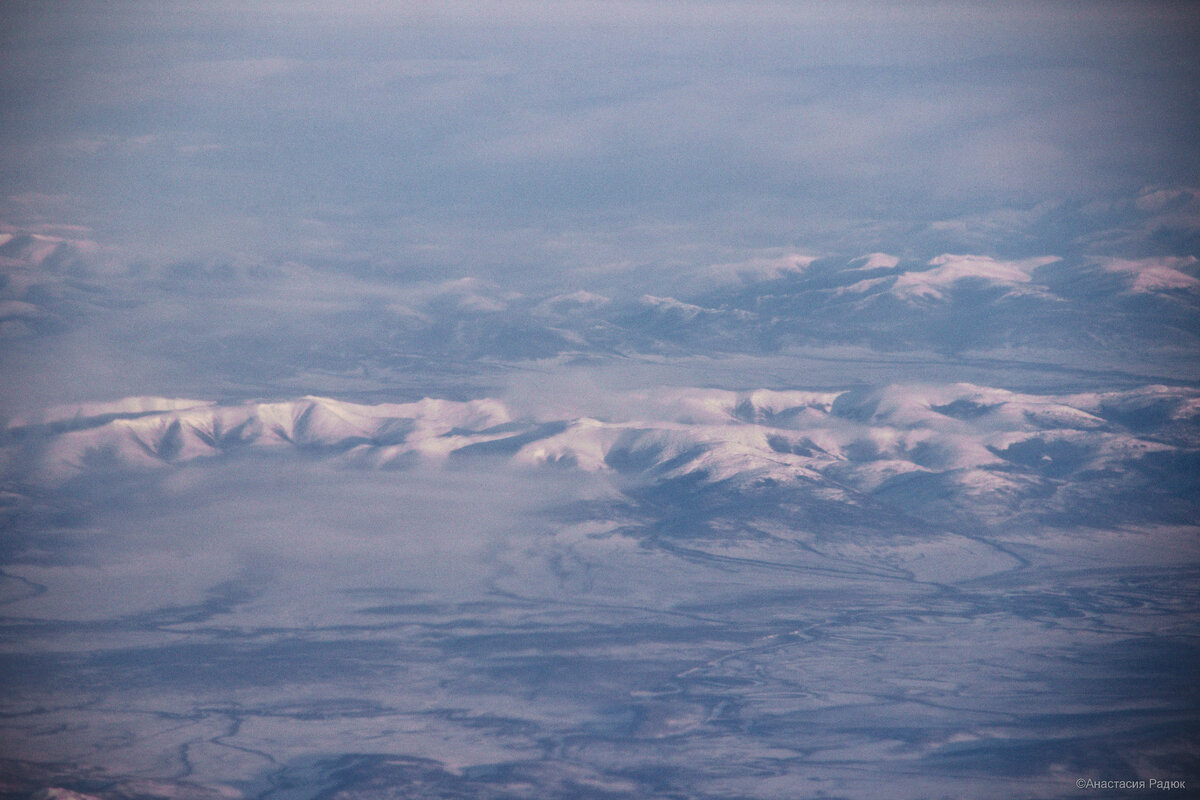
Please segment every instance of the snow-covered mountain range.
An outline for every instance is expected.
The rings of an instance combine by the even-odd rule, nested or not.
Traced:
[[[863,345],[885,350],[922,348],[957,354],[1013,346],[1099,352],[1123,349],[1195,351],[1197,336],[1192,323],[1200,306],[1200,264],[1194,256],[1040,256],[1010,259],[967,253],[908,259],[880,252],[852,259],[785,253],[744,262],[698,268],[689,280],[643,292],[602,285],[558,293],[524,293],[478,278],[456,278],[439,282],[339,276],[301,265],[175,264],[147,274],[113,274],[97,245],[42,236],[2,234],[0,244],[0,336],[20,339],[112,318],[113,335],[132,351],[202,360],[206,369],[225,370],[246,351],[270,368],[379,369],[417,352],[426,358],[525,360],[568,354],[762,353],[809,345]],[[163,317],[154,313],[141,321],[139,308],[170,307],[173,335],[163,336]]]
[[[1143,503],[1155,473],[1189,474],[1177,466],[1200,457],[1200,390],[1159,386],[1105,393],[1034,395],[966,384],[938,386],[896,385],[841,391],[729,391],[709,389],[675,389],[629,394],[625,406],[641,412],[627,417],[538,419],[516,414],[498,399],[365,405],[321,397],[231,404],[150,397],[51,409],[38,417],[12,420],[3,433],[9,477],[57,486],[104,469],[155,470],[243,453],[298,453],[357,468],[396,469],[490,455],[517,469],[556,467],[610,473],[646,486],[684,480],[696,486],[797,492],[855,505],[867,498],[928,506],[934,516],[961,514],[1010,517],[1028,506],[1053,510],[1073,496],[1101,489],[1111,498],[1140,489]]]

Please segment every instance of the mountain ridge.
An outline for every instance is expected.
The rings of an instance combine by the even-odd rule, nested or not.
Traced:
[[[366,405],[312,395],[290,400],[230,404],[161,398],[128,398],[110,403],[55,409],[46,418],[74,420],[74,427],[8,425],[5,463],[11,480],[58,486],[102,468],[161,470],[214,460],[237,452],[302,453],[352,468],[397,469],[491,456],[516,469],[560,468],[613,474],[645,485],[688,479],[699,486],[788,487],[802,493],[822,488],[853,503],[852,494],[899,498],[911,496],[952,509],[956,497],[980,514],[1012,515],[1029,499],[1052,497],[1067,479],[1110,488],[1143,483],[1157,459],[1193,459],[1200,450],[1200,390],[1154,385],[1119,392],[1041,395],[962,383],[941,385],[892,384],[832,392],[757,390],[739,392],[697,388],[628,393],[617,413],[541,419],[520,415],[496,397],[461,401],[428,398],[415,402]],[[33,464],[23,474],[16,464]]]

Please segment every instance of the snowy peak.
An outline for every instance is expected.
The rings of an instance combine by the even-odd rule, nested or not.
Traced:
[[[155,398],[128,398],[117,402],[53,408],[43,416],[50,421],[71,421],[70,428],[54,436],[55,426],[11,425],[9,434],[50,432],[41,458],[40,474],[54,482],[77,475],[100,463],[146,468],[222,455],[242,447],[327,449],[340,452],[359,446],[381,448],[404,444],[428,454],[436,454],[446,448],[420,447],[423,442],[445,436],[458,429],[476,430],[491,428],[511,420],[502,403],[488,399],[465,402],[430,399],[404,404],[363,405],[312,396],[293,401],[252,403],[228,406],[198,401]]]
[[[945,302],[953,292],[970,285],[1004,289],[1006,296],[1031,295],[1048,296],[1047,290],[1033,281],[1033,272],[1039,268],[1058,261],[1057,257],[1045,257],[1014,261],[1000,261],[986,256],[945,254],[928,261],[927,268],[902,270],[893,278],[872,278],[861,280],[839,289],[837,293],[885,294],[891,297],[909,302]],[[859,270],[882,267],[894,270],[899,262],[894,259],[881,257],[877,254],[866,260]]]
[[[1107,271],[1121,276],[1126,282],[1127,291],[1131,293],[1145,293],[1183,291],[1193,293],[1200,292],[1200,262],[1193,256],[1185,257],[1169,257],[1142,259],[1108,259],[1100,261],[1100,266]]]
[[[1145,480],[1161,463],[1190,462],[1200,451],[1200,390],[1160,386],[1096,394],[1034,395],[972,384],[895,385],[835,392],[760,390],[740,392],[695,388],[635,392],[616,400],[614,416],[547,419],[515,418],[501,401],[486,398],[464,402],[428,398],[414,403],[357,404],[324,397],[225,405],[187,399],[139,398],[47,410],[37,424],[11,425],[5,430],[3,459],[11,480],[57,485],[100,469],[162,470],[246,452],[287,454],[296,451],[356,468],[389,469],[490,456],[518,469],[562,468],[613,475],[643,485],[686,479],[693,485],[787,488],[793,492],[912,500],[959,514],[967,501],[976,513],[1012,514],[1028,499],[1055,496],[1065,480],[1101,482],[1111,495],[1122,482]]]

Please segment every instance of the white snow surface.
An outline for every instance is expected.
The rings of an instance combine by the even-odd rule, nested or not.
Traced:
[[[940,484],[968,494],[1013,492],[1042,480],[1041,470],[1120,468],[1149,454],[1178,447],[1124,426],[1119,420],[1146,408],[1181,424],[1194,423],[1200,410],[1200,391],[1152,385],[1129,391],[1058,396],[1026,394],[969,384],[887,385],[868,391],[731,391],[697,388],[643,390],[617,399],[617,416],[555,419],[518,418],[499,400],[485,398],[463,402],[437,399],[368,405],[312,396],[291,400],[226,404],[183,398],[140,397],[51,408],[35,419],[9,422],[3,456],[7,473],[24,468],[22,479],[55,484],[100,468],[162,469],[248,450],[280,453],[297,450],[359,468],[390,468],[416,463],[438,464],[450,457],[488,451],[525,470],[555,465],[585,471],[641,474],[654,481],[690,477],[710,482],[729,481],[797,485],[823,481],[869,493],[905,475],[942,476]],[[49,422],[68,423],[62,430],[44,426]]]
[[[1107,271],[1124,275],[1128,281],[1128,291],[1132,293],[1145,293],[1177,290],[1200,291],[1200,281],[1186,270],[1196,271],[1198,262],[1194,255],[1185,257],[1165,257],[1142,259],[1106,259],[1101,262],[1101,266]]]
[[[910,303],[919,302],[942,301],[964,281],[970,280],[1006,289],[1006,296],[1032,295],[1050,296],[1047,289],[1033,281],[1033,272],[1040,267],[1058,261],[1058,257],[1043,257],[1012,261],[1001,261],[986,256],[945,254],[928,261],[929,269],[905,271],[895,278],[873,278],[863,280],[837,290],[835,294],[868,293],[890,283],[885,293]],[[872,257],[867,260],[867,265],[892,266],[899,262]]]

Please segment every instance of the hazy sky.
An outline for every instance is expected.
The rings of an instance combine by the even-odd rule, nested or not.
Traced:
[[[514,285],[556,282],[581,285],[647,265],[697,267],[773,247],[855,256],[873,250],[1020,250],[1044,253],[1046,234],[1012,235],[1089,203],[1126,201],[1148,186],[1196,185],[1200,105],[1194,44],[1200,37],[1200,11],[1195,3],[872,3],[632,2],[519,2],[367,3],[337,11],[315,3],[5,3],[0,28],[0,224],[94,240],[126,261],[210,259],[364,266],[421,278],[481,275]],[[1081,234],[1073,218],[1048,228],[1065,241]]]
[[[1196,684],[1200,495],[1200,2],[776,2],[772,0],[432,0],[389,2],[0,1],[0,630],[0,745],[12,793],[97,796],[326,797],[416,796],[418,784],[462,796],[1079,796],[1075,778],[1196,777]]]

